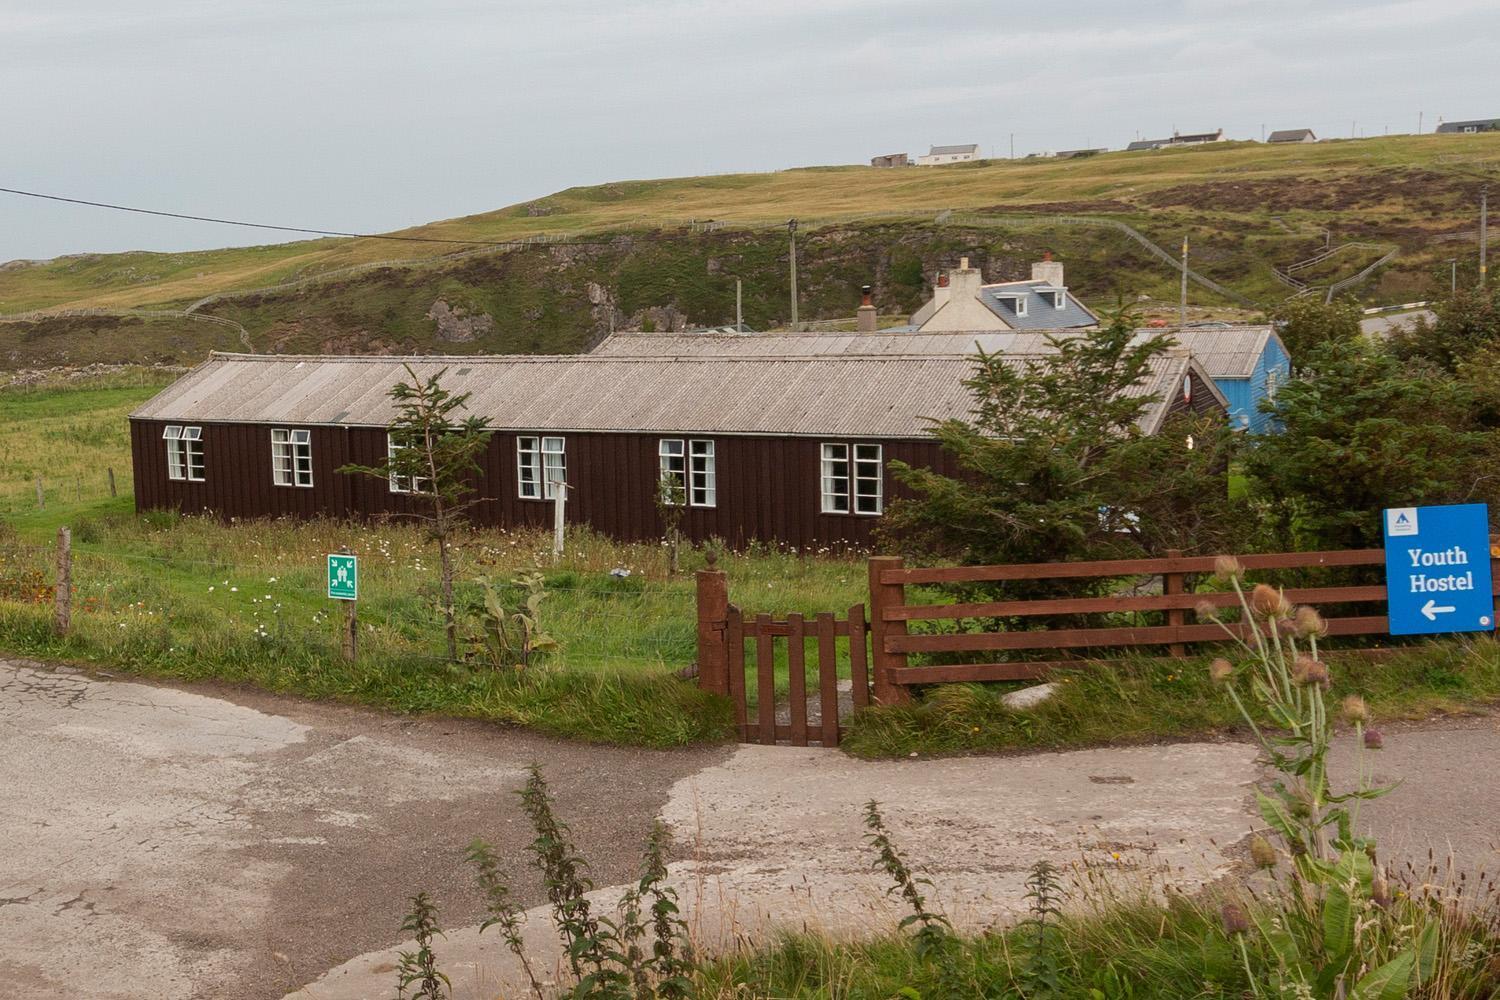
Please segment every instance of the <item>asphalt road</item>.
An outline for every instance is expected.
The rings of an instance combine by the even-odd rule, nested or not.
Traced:
[[[1412,323],[1420,317],[1430,322],[1435,319],[1435,314],[1429,310],[1417,310],[1411,312],[1401,313],[1379,314],[1361,320],[1361,329],[1364,334],[1384,337]]]

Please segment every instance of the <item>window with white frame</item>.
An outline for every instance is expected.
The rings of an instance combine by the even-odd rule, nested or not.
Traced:
[[[402,451],[408,450],[409,446],[398,444],[394,436],[388,433],[388,457],[387,466],[392,469],[388,476],[390,493],[423,493],[429,490],[431,481],[429,477],[418,475],[405,475],[395,472],[393,467]]]
[[[716,478],[715,441],[708,439],[664,439],[659,440],[659,482],[667,487],[666,502],[675,506],[716,507]]]
[[[821,450],[821,510],[825,513],[849,513],[874,516],[883,513],[883,474],[882,445],[850,443],[822,443]]]
[[[517,440],[518,494],[522,499],[552,499],[556,497],[559,484],[566,485],[566,460],[565,441],[564,437],[520,436]]]
[[[272,432],[272,454],[273,482],[277,485],[309,488],[313,486],[310,431],[305,429],[290,429],[274,428]]]
[[[1057,309],[1061,309],[1065,308],[1066,302],[1066,291],[1059,290],[1054,293],[1054,307]]]
[[[166,446],[168,473],[169,480],[205,481],[205,464],[201,427],[191,426],[169,425],[164,429],[163,436]]]
[[[664,439],[659,440],[659,463],[658,486],[662,502],[672,506],[685,506],[687,502],[687,466],[686,445],[683,439]]]
[[[694,439],[689,442],[690,473],[689,488],[690,504],[699,507],[716,507],[716,466],[715,443],[712,439]]]

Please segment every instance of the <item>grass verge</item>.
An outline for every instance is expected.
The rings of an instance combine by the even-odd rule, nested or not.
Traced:
[[[953,684],[929,688],[910,705],[874,707],[854,716],[843,746],[851,754],[868,758],[1046,749],[1210,736],[1241,730],[1237,712],[1208,677],[1207,658],[1167,662],[1142,659],[1117,665],[1085,664],[1057,675],[1058,693],[1030,711],[1007,708],[1001,697],[1016,686]],[[1442,712],[1468,712],[1500,700],[1500,643],[1487,637],[1432,642],[1376,657],[1330,653],[1334,683],[1331,698],[1357,693],[1366,699],[1376,720],[1423,717]]]

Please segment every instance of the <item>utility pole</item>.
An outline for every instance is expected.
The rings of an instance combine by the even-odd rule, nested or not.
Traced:
[[[1423,112],[1419,109],[1419,117],[1417,133],[1419,135],[1423,133]]]
[[[1457,261],[1456,258],[1449,260],[1450,266],[1450,295],[1456,294],[1456,267]]]
[[[743,332],[742,293],[742,280],[736,277],[736,297],[735,306],[736,310],[735,314],[736,332]]]
[[[1265,123],[1261,123],[1261,141],[1265,143],[1266,135],[1266,127]]]
[[[1013,160],[1015,158],[1014,153],[1014,134],[1012,131],[1009,135],[1009,158]]]
[[[1479,276],[1478,283],[1481,288],[1485,287],[1487,276],[1487,201],[1488,185],[1484,184],[1481,188],[1481,197],[1479,231]]]
[[[1188,238],[1185,233],[1182,244],[1181,261],[1181,282],[1179,316],[1179,329],[1185,329],[1186,321],[1188,277]]]
[[[794,218],[789,220],[788,227],[790,254],[790,300],[791,316],[790,325],[794,331],[798,325],[798,300],[796,244],[797,220]]]

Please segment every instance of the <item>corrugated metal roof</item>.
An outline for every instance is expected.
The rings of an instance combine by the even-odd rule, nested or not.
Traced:
[[[678,432],[761,435],[828,435],[887,438],[926,438],[933,420],[969,417],[972,401],[962,382],[972,372],[973,358],[962,355],[824,355],[789,357],[622,357],[574,356],[338,357],[216,354],[140,407],[131,416],[150,420],[306,425],[387,426],[396,414],[388,393],[394,384],[409,380],[408,365],[422,378],[448,368],[442,385],[453,393],[472,393],[467,408],[500,429],[549,431]],[[1162,393],[1161,401],[1142,419],[1142,428],[1152,433],[1164,417],[1171,395],[1191,362],[1186,356],[1161,355],[1153,361],[1151,378],[1131,394]],[[1007,363],[1025,364],[1025,356],[1013,355]]]
[[[967,153],[976,153],[978,150],[978,144],[971,143],[969,144],[935,145],[930,147],[929,155],[949,155]]]
[[[1079,330],[1059,330],[928,333],[889,331],[861,334],[777,332],[744,335],[699,333],[695,334],[617,333],[605,339],[592,353],[596,356],[623,357],[800,357],[846,355],[973,355],[978,347],[985,352],[1018,355],[1048,354],[1056,350],[1049,338],[1078,336]],[[1270,337],[1275,336],[1270,326],[1235,326],[1219,328],[1190,329],[1166,333],[1179,345],[1192,353],[1211,378],[1249,378]],[[1142,330],[1141,337],[1163,333],[1158,330]]]
[[[1307,128],[1279,130],[1272,131],[1267,138],[1267,143],[1290,142],[1297,142],[1309,137],[1315,138],[1313,131]]]

